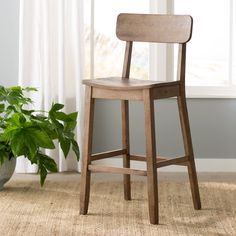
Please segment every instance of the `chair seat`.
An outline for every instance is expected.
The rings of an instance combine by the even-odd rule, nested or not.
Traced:
[[[168,82],[158,81],[145,80],[133,79],[126,79],[119,77],[109,77],[107,78],[101,78],[89,80],[83,80],[83,84],[94,87],[97,87],[106,89],[119,90],[131,90],[144,89],[156,87],[170,86],[179,84],[179,81]]]

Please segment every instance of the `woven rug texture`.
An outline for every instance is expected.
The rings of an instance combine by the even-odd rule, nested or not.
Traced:
[[[79,215],[79,181],[57,181],[47,180],[43,189],[39,185],[38,180],[27,180],[29,181],[12,180],[6,186],[4,190],[0,192],[0,236],[32,236],[36,235],[49,236],[68,236],[72,235],[79,236],[91,236],[95,235],[102,236],[118,235],[131,236],[182,235],[205,235],[210,236],[217,235],[221,236],[236,235],[236,182],[200,182],[200,191],[202,203],[202,210],[198,211],[194,210],[192,202],[189,184],[188,182],[177,182],[159,181],[159,199],[160,225],[153,225],[149,224],[148,214],[147,189],[146,182],[132,182],[132,201],[127,201],[123,200],[123,188],[122,181],[92,183],[89,210],[89,214],[85,216]]]

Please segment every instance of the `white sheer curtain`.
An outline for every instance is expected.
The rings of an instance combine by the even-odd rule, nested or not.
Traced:
[[[65,112],[79,111],[78,121],[77,138],[80,147],[81,147],[82,119],[83,89],[81,83],[83,76],[84,47],[83,36],[83,0],[20,0],[20,31],[19,54],[19,85],[24,86],[32,86],[37,88],[38,92],[31,96],[35,102],[33,106],[37,109],[48,110],[53,102],[57,102],[65,104]],[[63,154],[60,150],[56,149],[47,153],[54,158],[58,165],[59,171],[72,170],[78,170],[79,167],[73,152],[69,155],[67,160],[65,160]],[[16,172],[35,172],[37,167],[32,165],[23,157],[17,159]]]

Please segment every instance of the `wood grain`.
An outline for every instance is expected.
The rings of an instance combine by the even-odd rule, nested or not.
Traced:
[[[89,80],[83,80],[82,83],[88,86],[93,86],[93,87],[106,89],[122,91],[120,90],[129,90],[127,91],[133,90],[151,88],[171,86],[179,85],[179,82],[177,81],[166,82],[160,81],[145,80],[130,78],[125,79],[122,77],[109,77],[105,78],[100,78]]]
[[[88,166],[91,162],[91,158],[90,160],[92,149],[92,141],[93,129],[94,107],[94,100],[92,97],[92,88],[88,86],[86,86],[85,93],[85,101],[84,122],[84,130],[83,145],[82,164],[81,177],[80,198],[80,214],[87,214],[89,201],[90,189],[90,183],[91,175],[89,169],[88,171]]]
[[[191,38],[192,32],[192,17],[187,15],[183,16],[183,15],[177,16],[179,15],[167,15],[145,14],[127,14],[123,13],[118,16],[117,23],[116,34],[119,39],[126,41],[152,42],[167,43],[184,43],[188,42]]]
[[[127,153],[127,150],[125,149],[120,149],[116,150],[110,151],[98,153],[91,155],[91,161],[94,161],[103,159],[112,157],[122,155]]]
[[[158,168],[171,165],[177,165],[186,166],[188,165],[188,161],[189,157],[187,156],[171,158],[164,157],[158,156],[156,158],[157,168]],[[145,156],[133,155],[134,154],[130,155],[130,160],[133,161],[139,161],[146,162],[147,160],[147,158]]]
[[[191,136],[189,121],[187,109],[186,99],[183,95],[178,97],[178,103],[180,119],[181,123],[182,133],[184,143],[185,153],[189,158],[188,159],[188,171],[192,196],[193,200],[194,208],[197,210],[201,209],[201,203],[199,189],[195,164]]]
[[[123,155],[123,167],[126,168],[130,168],[130,151],[129,122],[129,102],[127,97],[125,98],[128,100],[122,100],[121,103],[122,123],[122,147],[128,151]],[[128,81],[129,82],[131,59],[133,42],[126,42],[126,46],[124,59],[122,75],[122,79],[123,83]],[[131,200],[131,176],[127,174],[123,174],[124,194],[124,199],[127,200]]]
[[[150,223],[153,224],[159,224],[158,201],[157,176],[156,154],[156,147],[155,130],[154,109],[154,101],[151,96],[150,90],[146,88],[143,92],[144,96],[144,103],[145,123],[145,127],[146,145],[147,167],[147,175],[148,195],[149,213]]]
[[[105,99],[120,100],[142,100],[142,95],[143,97],[142,90],[143,89],[138,89],[130,91],[126,90],[114,90],[107,88],[100,88],[94,87],[93,92],[93,98]]]
[[[147,171],[141,170],[132,169],[128,168],[123,168],[107,166],[93,165],[90,164],[88,167],[89,170],[93,172],[100,173],[106,173],[121,174],[132,175],[147,176]]]
[[[130,168],[130,150],[129,131],[129,104],[127,100],[122,100],[121,103],[122,121],[122,147],[128,151],[123,155],[123,167],[128,168]],[[131,200],[131,182],[130,175],[126,175],[126,173],[123,177],[124,189],[124,199],[127,200]]]

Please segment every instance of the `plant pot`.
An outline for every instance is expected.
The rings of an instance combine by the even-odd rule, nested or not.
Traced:
[[[0,163],[0,190],[2,190],[5,183],[10,179],[14,172],[16,164],[16,158],[12,158],[9,160],[5,160],[3,164],[1,165]]]

